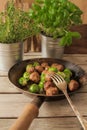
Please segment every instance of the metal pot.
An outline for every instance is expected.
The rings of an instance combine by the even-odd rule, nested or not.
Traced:
[[[64,47],[59,45],[58,43],[59,43],[60,38],[56,39],[54,39],[51,37],[46,36],[42,34],[41,33],[41,38],[42,52],[42,57],[44,57],[49,58],[47,57],[52,58],[58,58],[59,59],[63,57],[64,51]]]
[[[11,66],[20,61],[23,59],[23,43],[22,42],[19,42],[15,43],[11,43],[7,44],[5,43],[0,43],[0,70],[3,71],[8,71],[11,67]]]

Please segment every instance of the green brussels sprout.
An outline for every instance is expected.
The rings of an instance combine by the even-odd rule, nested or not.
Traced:
[[[44,82],[40,81],[39,83],[39,87],[40,89],[44,88]]]
[[[66,82],[69,83],[70,82],[70,78],[72,74],[72,72],[67,68],[62,72],[59,71],[56,73],[63,77]]]
[[[33,65],[35,67],[40,65],[38,62],[34,62]]]
[[[42,73],[41,76],[41,81],[44,82],[45,82],[45,74]]]
[[[24,77],[20,77],[18,81],[20,85],[25,86],[27,85],[27,81]]]
[[[64,72],[58,71],[57,74],[63,77],[64,79],[65,77],[66,76]]]
[[[28,64],[26,67],[26,72],[30,73],[34,72],[34,68],[32,64]]]
[[[53,67],[51,67],[47,70],[49,71],[58,72],[57,68]]]
[[[30,70],[30,68],[34,66],[32,64],[28,64],[26,67],[26,69],[27,73],[29,68]]]
[[[33,84],[29,87],[29,91],[33,93],[39,93],[39,86],[37,84]]]
[[[25,67],[27,68],[28,67],[32,67],[34,65],[31,64],[29,64]]]
[[[65,78],[64,78],[67,83],[71,82],[70,81],[70,79],[72,75],[72,73],[70,69],[66,68],[67,69],[63,69],[65,70],[63,71],[65,75]]]
[[[66,68],[66,70],[65,68],[63,72],[68,75],[70,75],[71,78],[72,74],[72,73],[70,69]]]
[[[70,82],[70,77],[67,76],[63,79],[68,83]]]
[[[30,74],[28,72],[24,72],[23,76],[28,82],[29,80]]]

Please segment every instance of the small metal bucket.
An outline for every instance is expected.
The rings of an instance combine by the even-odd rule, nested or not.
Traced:
[[[58,43],[60,39],[60,38],[55,40],[51,37],[48,37],[44,35],[41,35],[41,39],[42,51],[42,57],[46,57],[47,59],[47,57],[52,58],[59,58],[59,59],[63,57],[64,51],[64,47],[63,47],[59,45],[58,44]]]
[[[11,66],[20,61],[23,59],[23,43],[21,42],[17,42],[19,43],[9,43],[11,44],[0,43],[0,70],[2,71],[6,71],[7,72],[11,67]]]

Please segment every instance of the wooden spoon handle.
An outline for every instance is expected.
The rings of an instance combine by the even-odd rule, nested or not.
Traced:
[[[39,107],[42,103],[43,101],[39,98],[37,98],[32,101],[34,102],[30,102],[32,103],[26,105],[24,108],[24,110],[20,117],[19,117],[9,130],[27,130],[29,127],[34,118],[36,118],[38,115],[39,111]]]

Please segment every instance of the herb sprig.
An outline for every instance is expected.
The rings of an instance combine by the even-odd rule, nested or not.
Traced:
[[[33,35],[37,29],[35,27],[33,21],[32,23],[28,12],[26,12],[20,9],[15,7],[14,2],[15,1],[11,0],[10,2],[9,0],[7,7],[5,11],[0,13],[0,42],[3,43],[12,43],[20,41],[22,41],[27,38]]]

